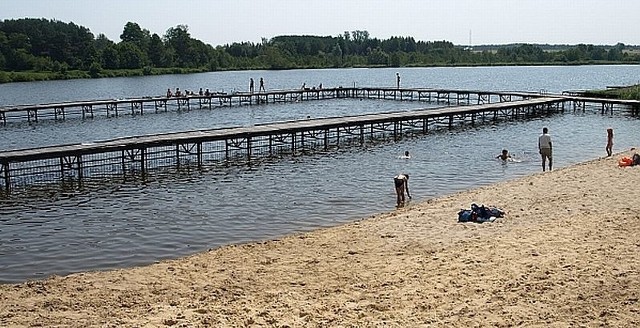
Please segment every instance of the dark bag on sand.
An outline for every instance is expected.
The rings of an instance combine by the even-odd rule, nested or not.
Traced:
[[[470,210],[461,209],[458,213],[458,221],[461,222],[467,222],[472,221],[474,220],[473,216],[473,212]]]
[[[631,166],[640,165],[640,155],[636,153],[636,154],[633,155],[632,160]]]

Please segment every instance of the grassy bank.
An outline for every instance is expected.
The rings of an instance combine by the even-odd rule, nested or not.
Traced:
[[[209,71],[203,68],[152,68],[146,67],[141,69],[128,69],[91,71],[71,70],[62,72],[46,71],[37,71],[6,72],[0,71],[0,83],[25,82],[74,79],[97,78],[122,77],[153,75],[178,74],[187,74],[204,72]]]
[[[584,93],[585,96],[607,98],[621,99],[628,100],[640,100],[640,84],[630,86],[609,88],[605,90],[589,90]]]

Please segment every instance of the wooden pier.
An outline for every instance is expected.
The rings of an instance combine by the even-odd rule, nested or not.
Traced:
[[[437,129],[451,129],[462,126],[502,120],[519,119],[562,112],[566,99],[559,97],[542,97],[530,99],[440,108],[387,113],[263,124],[257,126],[194,131],[115,139],[102,142],[64,145],[0,152],[0,187],[8,191],[18,186],[33,185],[69,180],[80,182],[89,178],[101,178],[116,175],[143,174],[156,169],[236,163],[252,163],[262,158],[287,154],[297,155],[320,150],[325,151],[340,147],[359,145],[387,140],[398,140],[405,137],[426,134]],[[334,95],[389,97],[391,91],[359,89],[334,90]],[[463,93],[456,93],[456,103],[462,97],[465,103],[470,101]],[[411,96],[421,97],[438,93],[426,91],[421,96],[414,91]],[[409,92],[400,95],[398,89],[396,96],[409,97]],[[446,100],[452,102],[450,93]],[[522,95],[513,97],[529,98]]]
[[[571,102],[571,105],[574,111],[585,111],[588,106],[592,106],[599,107],[601,114],[613,114],[614,110],[614,106],[618,105],[618,108],[625,108],[632,116],[636,116],[640,115],[640,101],[634,100],[613,99],[607,98],[597,98],[578,96],[570,96],[565,98],[566,100]]]
[[[180,97],[147,97],[127,99],[115,99],[71,102],[31,105],[21,105],[0,107],[0,123],[5,124],[13,122],[37,122],[44,120],[89,119],[99,116],[116,117],[127,115],[140,115],[170,111],[186,111],[198,109],[213,109],[222,107],[269,104],[344,98],[379,99],[428,102],[448,106],[473,105],[531,99],[544,96],[538,93],[516,92],[496,92],[418,88],[405,89],[391,88],[340,88],[314,89],[274,90],[259,93],[239,92],[230,94],[216,93],[208,95],[192,95]]]

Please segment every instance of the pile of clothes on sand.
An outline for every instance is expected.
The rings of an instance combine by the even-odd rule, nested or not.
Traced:
[[[461,209],[458,213],[458,222],[475,222],[479,223],[488,222],[493,222],[498,218],[502,218],[506,213],[502,210],[496,207],[481,205],[479,207],[476,203],[471,204],[471,209]]]

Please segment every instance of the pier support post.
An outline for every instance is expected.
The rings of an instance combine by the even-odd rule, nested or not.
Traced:
[[[395,141],[399,140],[397,138],[397,121],[394,121],[393,124],[393,140]]]
[[[225,161],[229,161],[229,140],[227,139],[225,139]]]
[[[82,159],[82,155],[77,155],[76,158],[78,174],[78,181],[81,182],[83,178],[83,170]]]
[[[295,156],[296,152],[296,131],[292,132],[292,142],[291,146],[292,154],[293,155]]]
[[[141,157],[141,172],[144,173],[146,172],[146,148],[142,148],[140,149]]]
[[[65,173],[64,164],[64,157],[60,157],[60,175],[63,180],[64,178],[64,171]]]
[[[175,148],[176,163],[176,167],[179,168],[180,166],[180,149],[179,151],[180,144],[176,143]]]
[[[329,130],[328,128],[324,130],[324,151],[327,151],[328,149],[328,138]]]
[[[2,163],[3,173],[4,171],[4,176],[5,190],[8,191],[10,190],[10,183],[11,185],[10,178],[10,166],[8,162],[4,162],[6,163]]]

